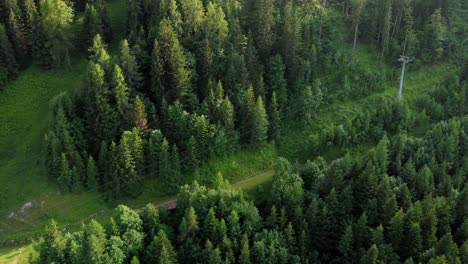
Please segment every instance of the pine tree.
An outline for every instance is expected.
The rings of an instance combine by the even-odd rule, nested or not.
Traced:
[[[88,3],[86,5],[84,17],[83,28],[83,44],[85,49],[92,46],[94,37],[97,35],[103,36],[103,27],[101,19],[99,15],[94,6]]]
[[[250,143],[254,148],[258,148],[262,146],[266,142],[268,133],[268,119],[265,108],[263,102],[262,97],[259,96],[253,113],[252,114],[252,119],[253,123],[251,126],[252,130],[251,132]]]
[[[131,260],[130,264],[140,264],[140,262],[137,256],[133,256],[132,260]]]
[[[437,225],[438,221],[435,209],[431,203],[433,203],[432,199],[425,199],[425,211],[423,217],[421,221],[421,230],[423,249],[426,250],[430,249],[436,246],[437,240],[436,232],[437,230]]]
[[[107,42],[111,41],[112,39],[112,28],[110,18],[108,13],[107,4],[104,0],[89,0],[91,1],[87,1],[94,6],[96,10],[101,21],[101,23],[103,28],[102,30],[102,34]]]
[[[219,221],[216,217],[213,207],[211,207],[208,212],[204,221],[203,228],[203,232],[204,238],[214,242],[217,241],[217,231],[219,227]]]
[[[178,34],[182,33],[182,18],[180,13],[178,9],[178,3],[174,0],[161,0],[159,6],[159,19],[168,19]]]
[[[148,145],[148,152],[147,156],[148,164],[149,167],[148,170],[153,177],[154,178],[155,178],[160,175],[159,174],[160,160],[162,148],[163,140],[164,139],[163,135],[160,130],[155,130],[151,131],[149,140]]]
[[[107,241],[105,232],[103,227],[99,223],[92,219],[91,221],[85,228],[83,236],[82,249],[80,259],[82,263],[102,263],[105,257],[104,255],[106,247]]]
[[[301,19],[299,15],[299,8],[294,6],[293,1],[290,1],[286,3],[284,10],[284,19],[282,36],[281,43],[282,57],[286,66],[287,72],[287,78],[292,84],[297,78],[297,72],[299,68],[298,52],[301,45],[302,40],[301,35]]]
[[[33,41],[32,45],[32,56],[37,64],[41,67],[47,69],[51,67],[53,63],[52,58],[51,50],[50,49],[50,45],[45,27],[42,19],[37,18],[35,22],[36,22],[36,27],[34,33],[32,37]]]
[[[38,263],[54,263],[55,260],[59,259],[62,255],[64,246],[62,237],[61,233],[58,228],[57,224],[52,218],[49,223],[46,225],[45,229],[44,240],[39,244],[41,254],[38,259]]]
[[[404,37],[402,37],[403,41],[403,55],[412,56],[416,55],[417,36],[414,29],[413,4],[412,6],[413,0],[404,0],[403,17],[403,29]]]
[[[156,56],[152,55],[157,61],[153,71],[153,77],[156,83],[155,84],[160,82],[164,88],[164,94],[166,99],[170,102],[178,100],[182,102],[189,107],[193,106],[194,100],[190,80],[190,73],[187,67],[186,59],[183,48],[179,42],[177,34],[169,20],[163,19],[159,27],[158,41],[155,45]],[[157,76],[163,76],[163,78],[157,78]],[[161,94],[156,94],[156,96],[161,96]]]
[[[142,85],[143,78],[140,72],[140,67],[135,56],[133,52],[130,48],[127,40],[125,39],[121,42],[120,51],[120,64],[121,68],[129,87],[132,89],[137,90],[141,89]]]
[[[205,11],[202,0],[190,0],[188,1],[181,1],[181,8],[183,16],[183,20],[184,26],[183,24],[185,34],[189,36],[198,32],[202,26],[204,22],[205,18]]]
[[[39,19],[39,15],[37,9],[35,0],[23,0],[22,4],[22,8],[23,10],[22,15],[24,26],[23,24],[23,29],[28,56],[32,56],[32,48],[34,44],[34,35],[36,30],[38,26],[36,24]]]
[[[182,183],[182,176],[180,159],[178,149],[175,143],[172,147],[170,156],[171,172],[171,188],[175,191],[177,191],[178,186]]]
[[[161,52],[159,41],[156,38],[154,41],[151,58],[151,67],[150,71],[151,81],[151,90],[153,93],[153,98],[155,98],[158,107],[162,109],[162,104],[165,98],[164,93],[165,95],[164,76],[164,61]]]
[[[8,38],[7,33],[3,24],[0,24],[0,88],[3,88],[9,80],[16,76],[17,72],[17,64],[12,45]]]
[[[163,230],[160,230],[146,250],[145,259],[145,263],[171,264],[177,263],[177,255],[175,250],[171,243],[166,234]]]
[[[207,19],[204,20],[203,28],[202,28],[204,35],[209,47],[210,48],[217,52],[217,50],[222,48],[229,33],[228,24],[225,18],[225,14],[221,6],[215,2],[210,1],[207,5],[206,10],[206,15]]]
[[[164,139],[162,145],[159,161],[159,175],[165,186],[169,187],[173,187],[172,184],[172,173],[170,157],[170,153],[169,144],[167,140],[168,139]]]
[[[352,9],[353,11],[352,18],[354,30],[354,42],[353,47],[355,50],[357,43],[359,30],[359,26],[361,19],[367,0],[352,0],[351,3]]]
[[[391,35],[390,34],[392,22],[391,20],[392,18],[392,0],[384,0],[383,6],[383,13],[381,19],[382,26],[381,33],[382,34],[381,41],[382,49],[381,56],[381,60],[383,60],[385,55],[385,53],[388,49],[389,44]]]
[[[143,230],[145,234],[145,240],[147,244],[151,243],[152,239],[158,232],[161,226],[159,213],[158,208],[153,205],[154,204],[148,203],[144,208],[140,214],[140,218],[142,219],[143,225]]]
[[[130,113],[130,109],[129,94],[130,92],[121,69],[117,63],[114,67],[112,78],[112,88],[118,112],[120,113],[120,119],[124,121],[124,123],[129,123],[124,120],[127,120]]]
[[[353,232],[352,225],[348,225],[345,230],[344,234],[343,234],[339,243],[338,248],[340,252],[343,256],[343,261],[346,262],[351,262],[351,259],[353,255]]]
[[[139,27],[143,22],[143,18],[144,14],[142,8],[142,2],[144,2],[139,0],[135,0],[133,1],[129,1],[127,19],[127,32],[130,33],[134,32],[138,32],[139,28]]]
[[[252,18],[256,41],[259,51],[261,57],[264,62],[267,60],[271,52],[272,47],[275,40],[274,30],[274,26],[275,21],[274,16],[274,5],[273,0],[258,0],[254,2],[254,9],[252,13]]]
[[[377,246],[374,244],[366,253],[361,259],[360,262],[362,264],[377,264],[379,252]]]
[[[121,165],[121,169],[120,176],[125,177],[126,184],[124,187],[124,191],[129,195],[136,195],[139,188],[140,180],[141,180],[137,170],[137,166],[138,158],[135,154],[135,151],[140,151],[133,148],[137,148],[141,147],[134,143],[132,131],[125,131],[122,135],[122,137],[119,143],[119,159],[124,162]]]
[[[107,45],[103,41],[101,35],[98,34],[94,36],[92,46],[88,49],[89,55],[89,60],[96,64],[99,64],[104,70],[107,74],[111,74],[111,72],[112,68],[110,59],[111,60],[110,56],[107,51]]]
[[[279,111],[279,106],[277,100],[276,92],[273,92],[271,99],[271,101],[269,107],[269,118],[270,116],[269,125],[269,135],[271,139],[278,140],[280,136],[281,132],[281,114]]]
[[[69,166],[69,162],[64,152],[61,155],[61,159],[60,174],[58,179],[57,180],[61,189],[65,190],[69,190],[69,189],[71,186],[72,178],[71,171]]]
[[[440,59],[445,52],[444,47],[446,39],[447,34],[447,30],[444,19],[441,13],[441,9],[436,9],[430,18],[425,30],[426,38],[426,50],[429,54],[424,58],[428,61],[436,61]]]
[[[26,58],[27,54],[27,46],[25,36],[23,32],[21,17],[20,8],[10,8],[9,11],[7,23],[7,27],[9,38],[13,46],[14,53],[13,53],[16,58],[18,62],[22,62]]]
[[[55,66],[64,65],[70,67],[70,57],[69,53],[73,46],[71,42],[70,29],[74,15],[73,10],[64,0],[41,0],[40,5],[40,12],[42,20],[42,25],[46,33],[47,38],[50,45],[50,50],[52,57]]]
[[[88,157],[86,173],[87,177],[87,187],[92,190],[96,190],[97,186],[98,186],[97,179],[98,174],[95,162],[92,156],[91,155]]]
[[[145,131],[148,127],[148,119],[144,103],[143,102],[139,96],[136,96],[134,104],[133,117],[133,125],[141,131]]]
[[[187,150],[187,158],[183,164],[182,164],[184,167],[186,172],[193,172],[197,170],[199,166],[200,160],[197,145],[197,143],[194,136],[191,136],[188,143]]]
[[[277,54],[270,59],[268,75],[269,85],[271,89],[272,94],[276,92],[279,109],[279,111],[284,113],[287,107],[288,98],[287,87],[287,82],[285,78],[285,66],[281,57],[281,55]]]

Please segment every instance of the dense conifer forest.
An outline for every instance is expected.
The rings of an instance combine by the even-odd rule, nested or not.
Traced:
[[[47,182],[61,193],[78,195],[97,192],[105,202],[114,203],[135,199],[143,194],[148,182],[156,182],[158,192],[168,196],[176,195],[169,209],[149,203],[143,209],[119,204],[105,220],[82,221],[81,227],[66,231],[49,214],[47,225],[33,244],[27,263],[116,263],[221,263],[225,264],[270,263],[468,263],[468,0],[126,0],[124,27],[118,32],[109,7],[119,0],[1,0],[0,5],[0,98],[29,67],[38,67],[42,73],[62,69],[75,73],[75,64],[85,64],[79,87],[56,95],[48,104],[50,117],[42,141],[41,158],[35,162],[43,164]],[[205,172],[214,162],[247,153],[255,155],[271,148],[270,162],[262,167],[274,167],[273,180],[245,191],[235,187],[218,171]],[[405,89],[401,99],[396,98],[401,64],[397,59],[402,55],[411,58],[406,74],[426,86],[434,67],[443,67],[436,83],[422,89]]]

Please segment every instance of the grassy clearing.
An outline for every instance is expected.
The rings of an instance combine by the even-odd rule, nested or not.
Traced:
[[[238,182],[244,179],[257,176],[260,171],[270,170],[277,157],[276,148],[272,145],[268,145],[256,152],[246,150],[242,150],[231,156],[216,159],[201,167],[195,174],[185,176],[185,183],[190,184],[195,180],[203,184],[210,185],[214,175],[221,173],[224,178],[228,179],[231,183]],[[146,180],[143,192],[137,198],[129,198],[118,201],[116,204],[125,204],[134,207],[142,206],[149,202],[157,203],[168,200],[172,197],[165,192],[164,188],[158,179]]]
[[[42,145],[44,133],[47,127],[49,118],[49,102],[51,98],[63,91],[76,89],[80,88],[84,64],[78,64],[69,71],[59,70],[43,71],[33,66],[22,73],[19,77],[8,86],[7,90],[0,95],[0,216],[4,216],[11,207],[18,207],[25,201],[32,199],[43,192],[53,190],[49,185],[45,176],[44,166],[42,164]]]
[[[235,189],[239,189],[242,190],[247,191],[260,185],[262,185],[271,181],[274,175],[274,170],[269,170],[262,172],[250,178],[245,179],[240,181],[233,184],[232,185]]]
[[[104,207],[105,203],[94,192],[81,195],[61,194],[55,186],[47,181],[46,172],[43,163],[43,137],[48,125],[50,116],[49,105],[52,98],[64,91],[75,92],[80,89],[86,68],[86,62],[82,53],[72,54],[72,66],[71,70],[56,69],[44,71],[33,65],[22,72],[18,78],[10,83],[5,91],[0,94],[0,240],[27,237],[41,230],[47,219],[51,217],[57,218],[60,223],[67,223],[78,220],[91,214]],[[111,17],[115,40],[111,46],[117,50],[119,41],[125,32],[126,8],[127,0],[113,0],[109,6],[109,13]],[[28,201],[38,204],[44,203],[42,208],[36,207],[27,210],[27,214],[8,218],[12,212],[17,212],[20,207]],[[74,27],[74,34],[80,36],[82,20],[80,17]]]
[[[5,264],[24,264],[28,263],[28,257],[32,251],[32,245],[28,245],[30,246],[20,248],[22,249],[20,253],[19,248],[0,248],[0,263]]]

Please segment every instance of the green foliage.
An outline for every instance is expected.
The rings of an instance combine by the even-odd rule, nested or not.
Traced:
[[[134,52],[130,49],[128,41],[125,39],[121,42],[120,51],[120,63],[123,73],[128,84],[131,89],[137,90],[141,89],[143,77],[141,75],[140,71],[140,67],[135,56]]]
[[[158,36],[153,53],[153,63],[154,67],[152,72],[153,76],[154,89],[158,92],[158,97],[162,92],[171,103],[178,100],[183,102],[190,107],[193,102],[193,95],[189,76],[190,74],[186,65],[186,58],[183,49],[180,44],[177,37],[177,33],[174,29],[169,20],[165,19],[161,21],[158,32]],[[164,87],[162,91],[158,87]]]
[[[3,24],[0,24],[0,55],[1,53],[0,62],[0,87],[4,87],[9,79],[11,79],[15,77],[17,73],[17,65],[12,44],[8,38],[7,33]]]
[[[47,37],[47,41],[50,45],[49,49],[52,56],[52,60],[55,66],[64,65],[70,68],[70,50],[73,46],[70,37],[70,28],[74,15],[73,9],[65,2],[61,0],[41,0],[40,3],[41,25],[42,25]]]

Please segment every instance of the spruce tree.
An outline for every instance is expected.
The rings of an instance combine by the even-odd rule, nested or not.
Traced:
[[[33,41],[32,48],[32,56],[36,64],[43,68],[47,69],[51,67],[53,63],[52,59],[52,55],[50,50],[50,46],[47,34],[44,23],[43,23],[42,19],[36,18],[36,27],[34,33],[32,37]]]
[[[86,50],[89,46],[90,48],[93,43],[93,40],[96,35],[103,35],[103,25],[98,13],[93,5],[89,4],[86,4],[83,26],[83,45]]]
[[[107,42],[111,41],[112,39],[112,27],[107,7],[107,2],[104,0],[90,0],[89,3],[94,6],[97,12],[101,22],[102,26],[102,34]]]
[[[16,58],[18,62],[23,62],[23,61],[27,55],[27,48],[25,36],[23,32],[20,9],[15,10],[14,8],[10,8],[8,17],[7,26],[9,38],[13,46],[14,53],[13,53]]]
[[[424,57],[426,61],[433,62],[439,60],[445,52],[444,48],[447,36],[447,29],[443,16],[442,18],[441,9],[436,9],[428,21],[425,30],[425,43],[427,55]]]
[[[173,144],[170,155],[171,173],[171,188],[175,191],[177,191],[178,186],[182,183],[182,176],[180,159],[178,149],[176,145],[177,144]]]
[[[130,91],[125,81],[125,78],[120,67],[116,64],[114,67],[112,78],[112,87],[113,93],[118,111],[120,115],[120,119],[124,121],[123,123],[129,123],[125,122],[130,114],[130,108],[129,95]]]
[[[281,132],[281,114],[279,111],[279,107],[277,99],[276,92],[273,92],[269,106],[269,118],[270,116],[269,123],[269,136],[271,139],[278,140],[280,136]]]
[[[174,0],[161,0],[159,3],[159,18],[160,20],[165,19],[167,19],[178,34],[182,34],[182,20],[181,15],[178,9],[178,3]]]
[[[254,9],[252,13],[252,18],[254,31],[257,45],[262,61],[266,62],[270,54],[273,44],[275,40],[274,29],[275,18],[274,17],[274,0],[258,0],[254,2]]]
[[[121,42],[120,51],[120,64],[121,68],[129,87],[134,90],[138,90],[141,88],[143,79],[140,72],[140,68],[138,64],[137,60],[133,52],[130,48],[127,40],[125,39]]]
[[[64,65],[70,67],[70,51],[73,47],[71,40],[71,26],[74,16],[74,11],[68,4],[68,3],[62,0],[40,0],[40,12],[42,25],[47,37],[48,43],[50,44],[49,49],[52,56],[52,60],[55,66]]]
[[[205,11],[202,0],[191,0],[189,1],[181,1],[181,7],[183,18],[183,26],[185,35],[189,36],[198,32],[202,26],[205,18]]]
[[[34,38],[35,30],[36,32],[38,26],[35,24],[37,23],[39,19],[39,15],[37,10],[36,3],[34,0],[23,0],[22,4],[21,1],[23,12],[22,11],[23,17],[22,15],[24,25],[23,26],[24,35],[26,43],[27,51],[27,53],[30,57],[32,54],[32,48],[34,44]]]
[[[96,190],[96,189],[98,185],[97,178],[97,174],[98,174],[95,162],[92,156],[90,156],[88,157],[86,174],[87,176],[87,187],[92,190]]]
[[[259,96],[256,105],[252,114],[252,118],[253,124],[251,124],[251,130],[252,128],[250,139],[250,143],[252,147],[257,148],[261,147],[266,142],[268,135],[268,119],[266,111],[263,102],[262,97]]]
[[[164,139],[163,135],[160,130],[154,130],[150,132],[150,134],[148,144],[148,151],[147,156],[148,166],[148,170],[150,174],[153,178],[157,178],[159,175],[160,160],[162,148],[163,140]]]
[[[276,92],[279,109],[283,114],[287,107],[288,97],[287,85],[287,81],[285,78],[285,66],[281,57],[281,55],[277,54],[270,59],[268,70],[268,83],[270,87],[272,94]]]
[[[4,87],[8,81],[12,78],[16,76],[17,72],[17,67],[16,59],[14,55],[14,51],[11,43],[8,38],[7,33],[3,24],[0,24],[0,88]]]
[[[133,125],[141,131],[145,131],[148,127],[148,117],[146,111],[145,106],[140,96],[136,96],[134,103],[133,118]]]
[[[92,46],[88,49],[89,55],[89,60],[96,64],[100,64],[100,65],[104,70],[106,73],[110,75],[112,69],[110,56],[107,51],[107,46],[103,40],[102,39],[101,35],[97,34],[98,35],[95,35],[93,39]]]
[[[172,264],[177,263],[177,255],[175,250],[171,242],[168,238],[166,234],[163,230],[160,230],[146,250],[144,259],[146,264],[147,263]]]
[[[210,1],[207,5],[206,10],[206,15],[207,19],[204,20],[203,29],[202,27],[206,42],[207,41],[209,48],[213,49],[216,53],[221,48],[222,48],[229,33],[228,24],[225,19],[225,15],[222,7],[215,2]]]
[[[354,29],[354,42],[353,47],[355,50],[357,43],[359,30],[359,26],[361,19],[362,13],[366,4],[367,0],[352,0],[351,2],[353,13],[352,18]]]
[[[238,259],[239,264],[249,264],[251,263],[250,258],[250,249],[248,237],[245,233],[242,238],[241,245],[241,249],[240,253],[239,260]]]
[[[416,46],[418,41],[416,33],[414,27],[414,19],[413,14],[414,10],[413,5],[413,0],[404,0],[403,17],[403,30],[401,33],[405,35],[401,37],[403,44],[403,55],[412,56],[416,56]]]
[[[159,176],[162,181],[166,187],[173,187],[171,183],[172,183],[172,173],[170,155],[170,150],[169,143],[166,138],[165,140],[164,138],[162,145],[159,161]]]
[[[70,169],[69,162],[67,157],[64,152],[61,155],[61,162],[59,178],[57,180],[61,189],[66,191],[67,189],[68,191],[71,186],[72,178],[72,172]]]

